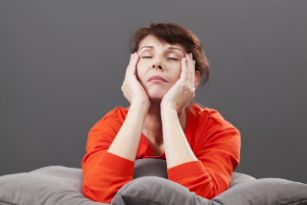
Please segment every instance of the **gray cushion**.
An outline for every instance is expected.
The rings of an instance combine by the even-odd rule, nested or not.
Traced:
[[[191,192],[186,188],[176,183],[160,177],[150,176],[141,177],[130,182],[121,188],[113,199],[112,204],[115,205],[276,205],[302,205],[307,204],[307,185],[283,179],[273,178],[269,178],[259,179],[237,184],[214,198],[212,200],[208,200],[202,197],[195,195],[195,193]]]
[[[121,188],[114,198],[112,203],[116,205],[131,204],[136,205],[140,204],[145,205],[173,205],[188,205],[250,205],[259,204],[263,205],[270,204],[296,205],[303,204],[307,204],[307,185],[283,179],[272,178],[256,179],[248,175],[239,173],[234,173],[232,179],[230,189],[211,200],[200,197],[191,192],[186,188],[174,182],[167,180],[166,164],[164,160],[151,159],[136,160],[135,166],[134,179]],[[106,204],[94,202],[84,197],[81,192],[82,175],[81,169],[58,166],[50,166],[24,173],[12,174],[0,176],[0,205],[57,205],[101,205]]]
[[[272,204],[281,205],[300,205],[307,204],[307,185],[305,184],[288,180],[275,178],[270,178],[256,179],[253,177],[246,174],[238,173],[233,173],[229,189],[217,196],[212,200],[208,200],[202,197],[195,195],[195,193],[191,192],[186,188],[172,181],[165,179],[167,175],[166,170],[166,165],[165,161],[154,159],[143,159],[136,165],[137,171],[135,174],[136,179],[123,186],[112,200],[112,204],[117,205],[180,205],[274,205]]]
[[[166,162],[167,161],[158,159],[150,158],[145,158],[147,159],[142,159],[136,160],[135,165],[134,174],[134,178],[136,178],[146,176],[157,176],[165,178],[167,178],[167,167]]]
[[[81,170],[76,168],[70,168],[59,166],[49,166],[26,173],[22,173],[5,175],[0,177],[0,204],[3,205],[80,205],[78,204],[87,205],[101,205],[104,203],[96,203],[84,197],[81,192],[81,182],[82,184]]]
[[[276,178],[263,178],[245,183],[239,184],[233,187],[227,191],[214,198],[212,201],[217,202],[224,205],[274,205],[272,204],[281,205],[307,205],[307,185],[302,183],[292,181],[284,179]]]
[[[240,173],[236,172],[233,172],[232,178],[230,184],[230,188],[239,184],[249,182],[257,179],[247,174]]]
[[[207,205],[212,204],[210,200],[197,196],[195,193],[191,192],[186,188],[178,184],[167,179],[161,177],[151,176],[144,176],[131,181],[121,188],[115,196],[112,201],[112,205]]]

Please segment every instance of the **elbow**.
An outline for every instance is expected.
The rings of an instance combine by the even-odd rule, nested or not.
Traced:
[[[200,186],[198,190],[195,190],[195,193],[198,195],[210,200],[218,195],[222,193],[226,190],[227,190],[227,186],[224,186],[220,184],[218,184],[212,180],[209,183],[205,184],[202,186]]]
[[[93,185],[89,184],[84,181],[83,180],[82,188],[82,192],[85,197],[91,200],[96,202],[107,203],[111,203],[112,199],[114,195],[115,194],[110,193],[107,189],[95,187],[95,185]]]
[[[227,184],[223,184],[219,183],[221,184],[216,183],[212,180],[211,182],[212,186],[211,192],[209,194],[208,199],[211,199],[217,196],[227,190],[228,186]]]
[[[209,188],[210,186],[209,190],[207,186],[203,192],[198,195],[200,195],[210,200],[216,196],[217,196],[219,192],[218,189],[214,183],[215,182],[211,182]]]

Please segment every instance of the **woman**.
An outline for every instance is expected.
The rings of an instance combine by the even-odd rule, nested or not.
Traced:
[[[238,166],[240,157],[240,133],[234,126],[223,118],[218,111],[192,103],[196,90],[203,77],[207,81],[209,74],[208,62],[203,51],[199,40],[196,35],[189,30],[176,24],[168,23],[153,23],[137,30],[132,39],[132,51],[122,87],[123,94],[130,103],[129,108],[119,107],[114,108],[95,124],[89,132],[86,153],[82,161],[83,175],[83,194],[92,200],[109,203],[119,189],[133,178],[134,160],[144,158],[154,158],[165,159],[167,164],[168,179],[181,184],[197,194],[210,199],[224,191],[228,188],[233,170]]]

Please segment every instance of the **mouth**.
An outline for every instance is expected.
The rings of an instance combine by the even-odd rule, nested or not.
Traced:
[[[167,80],[166,80],[160,76],[153,76],[149,78],[148,81],[149,82],[167,82]]]

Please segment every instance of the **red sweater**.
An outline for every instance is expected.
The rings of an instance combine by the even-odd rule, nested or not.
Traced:
[[[210,199],[224,191],[228,188],[231,179],[232,173],[239,163],[240,157],[240,132],[230,123],[224,119],[218,111],[210,108],[203,108],[194,103],[188,110],[185,132],[186,137],[198,161],[189,162],[178,165],[167,170],[169,179],[186,187],[191,191],[203,197]],[[82,191],[85,196],[95,201],[110,203],[117,191],[128,182],[133,179],[134,162],[116,155],[107,152],[108,149],[124,121],[128,111],[128,108],[116,107],[99,120],[89,131],[86,152],[82,162],[83,180]],[[156,158],[165,159],[165,154],[158,156],[152,156],[152,150],[143,133],[141,137],[137,153],[136,159],[147,158]]]

